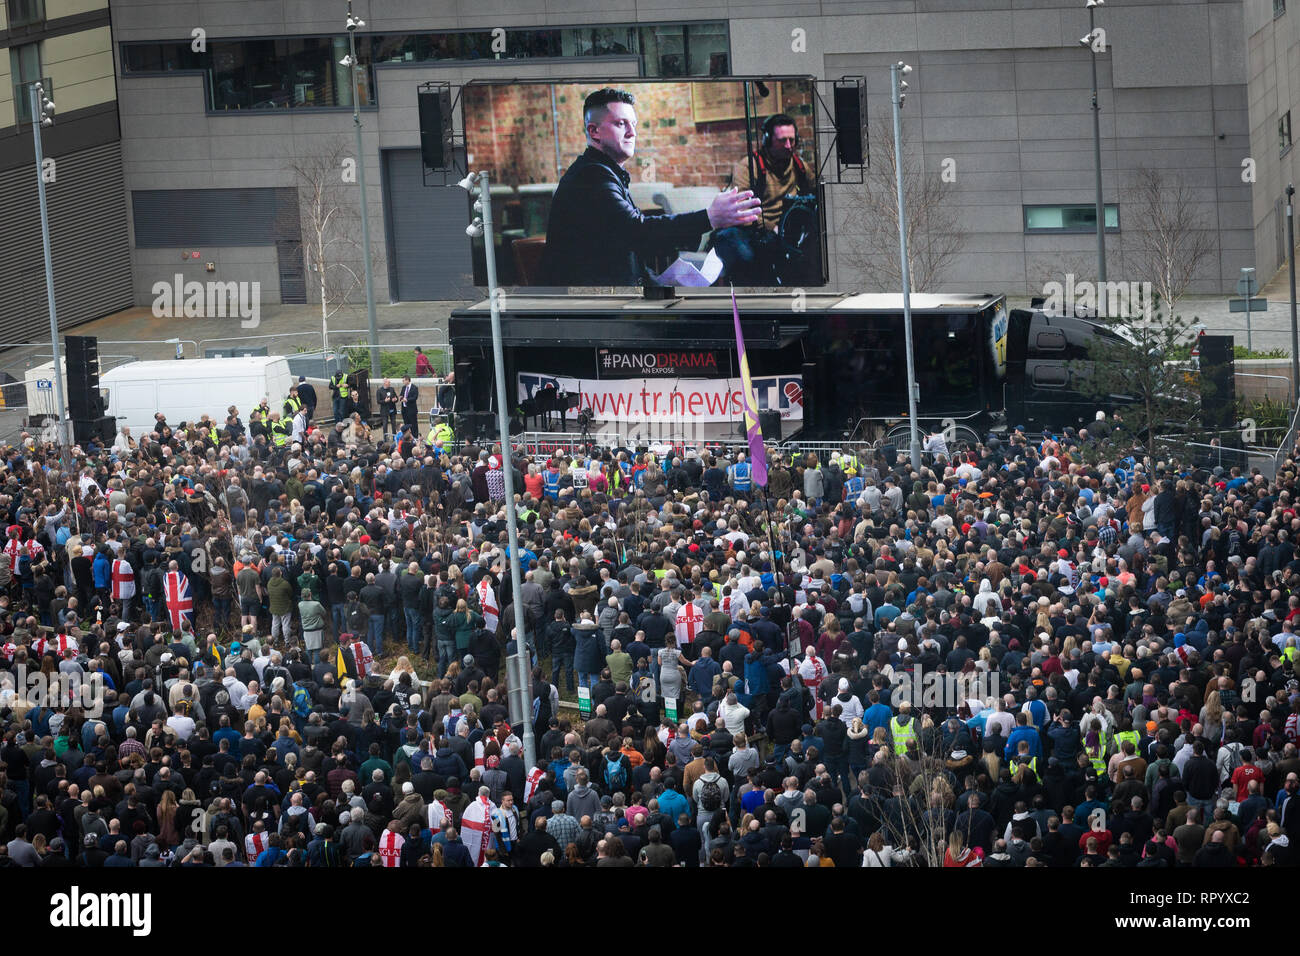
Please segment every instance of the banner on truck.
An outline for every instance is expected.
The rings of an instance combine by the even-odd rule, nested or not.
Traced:
[[[581,394],[581,408],[591,407],[595,421],[612,422],[689,422],[706,423],[738,421],[744,414],[740,379],[657,378],[635,378],[607,381],[522,372],[518,376],[518,401],[532,398],[538,390],[550,386],[572,395]],[[777,409],[783,421],[803,421],[802,375],[783,375],[756,376],[752,379],[757,395],[759,410]]]

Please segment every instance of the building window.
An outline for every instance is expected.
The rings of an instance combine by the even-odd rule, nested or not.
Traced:
[[[1274,18],[1280,17],[1282,15],[1286,12],[1286,4],[1285,0],[1273,0],[1273,14]]]
[[[1291,148],[1292,144],[1291,113],[1288,110],[1279,121],[1278,125],[1280,154],[1284,154]]]
[[[41,77],[40,43],[31,43],[12,47],[9,51],[10,56],[16,117],[19,122],[28,123],[32,120],[30,98],[32,84],[42,80],[46,95],[52,97],[52,86],[49,79]]]
[[[435,62],[553,58],[636,57],[641,60],[643,77],[728,75],[729,71],[729,36],[726,21],[696,23],[619,25],[507,30],[504,52],[494,52],[491,30],[385,35],[372,34],[356,37],[358,58],[366,68],[357,79],[362,104],[374,106],[373,66]],[[347,36],[325,37],[315,36],[232,40],[209,40],[206,54],[193,52],[190,40],[122,44],[121,53],[123,75],[201,71],[207,74],[208,109],[215,112],[293,108],[352,108],[349,70],[337,64],[348,52]]]
[[[6,9],[9,29],[44,23],[45,17],[44,0],[6,0]]]
[[[1079,205],[1028,205],[1023,207],[1025,234],[1047,234],[1096,233],[1096,209],[1095,204]],[[1114,204],[1105,204],[1105,232],[1119,232],[1118,206]]]

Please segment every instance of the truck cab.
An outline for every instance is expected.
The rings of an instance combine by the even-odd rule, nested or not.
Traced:
[[[1004,402],[1009,424],[1024,424],[1027,428],[1086,426],[1094,420],[1098,411],[1109,412],[1131,400],[1127,395],[1113,395],[1101,400],[1080,391],[1076,381],[1101,348],[1124,342],[1120,336],[1090,317],[1053,315],[1039,308],[1010,310]]]

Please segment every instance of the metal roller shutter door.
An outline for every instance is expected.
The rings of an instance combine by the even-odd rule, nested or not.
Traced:
[[[61,331],[134,305],[126,199],[119,143],[111,143],[56,158],[55,183],[47,183],[56,305]],[[0,343],[42,342],[48,339],[48,314],[35,167],[27,165],[0,173],[0,206],[6,226],[0,247]]]
[[[467,193],[453,184],[446,186],[424,186],[421,157],[418,149],[383,150],[383,181],[391,295],[393,301],[444,300],[460,299],[474,295],[469,240],[464,231],[469,222],[469,203]]]

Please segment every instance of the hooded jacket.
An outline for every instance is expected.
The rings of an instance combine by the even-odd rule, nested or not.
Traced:
[[[605,656],[603,641],[595,623],[590,620],[580,620],[571,628],[575,643],[574,662],[576,670],[581,673],[598,673],[603,669]]]
[[[590,816],[594,819],[601,809],[600,797],[590,785],[578,785],[573,788],[566,801],[566,813],[578,820],[585,816]]]

